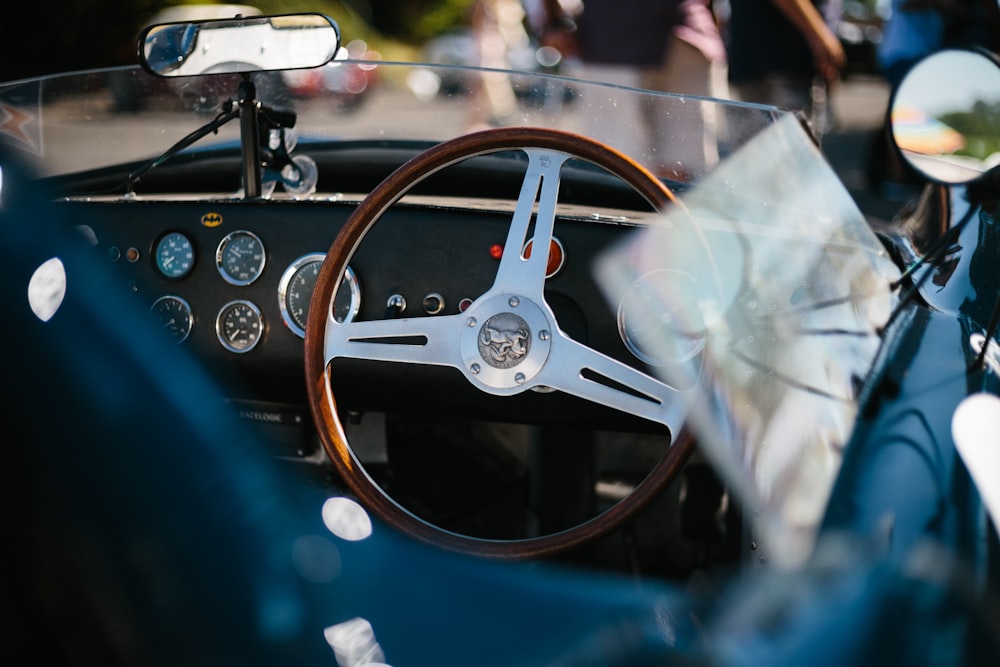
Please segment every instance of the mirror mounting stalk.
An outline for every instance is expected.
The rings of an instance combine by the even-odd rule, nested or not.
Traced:
[[[267,107],[256,97],[256,87],[249,74],[243,74],[236,99],[227,101],[221,113],[211,121],[181,139],[161,155],[128,175],[126,186],[126,197],[134,196],[134,187],[147,172],[160,165],[182,150],[192,145],[208,134],[217,132],[219,128],[238,116],[240,120],[241,180],[245,198],[258,198],[262,195],[263,170],[274,163],[278,169],[291,161],[286,151],[265,163],[263,158],[262,137],[271,129],[293,127],[296,119],[294,111]]]
[[[245,199],[255,199],[260,197],[262,184],[261,169],[261,153],[259,123],[260,103],[256,96],[256,88],[248,73],[244,73],[239,87],[238,98],[242,161],[242,180]]]

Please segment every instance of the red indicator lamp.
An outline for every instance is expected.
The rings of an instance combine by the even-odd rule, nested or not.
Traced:
[[[561,243],[557,238],[553,237],[550,243],[550,247],[546,269],[546,278],[550,278],[557,274],[563,266],[565,261],[565,256],[564,249]],[[533,240],[529,240],[525,245],[522,251],[522,256],[526,259],[530,258],[533,244]]]

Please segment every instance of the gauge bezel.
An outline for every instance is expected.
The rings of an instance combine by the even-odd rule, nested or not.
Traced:
[[[193,271],[197,258],[193,241],[190,236],[183,232],[175,230],[165,233],[157,239],[153,245],[152,252],[152,257],[154,265],[160,276],[168,280],[180,280],[189,275]],[[187,247],[190,252],[191,256],[190,264],[181,272],[176,274],[171,272],[163,266],[161,259],[161,250],[163,250],[165,241],[173,237],[179,237]]]
[[[180,337],[170,334],[175,338],[177,344],[182,343],[188,339],[193,329],[194,321],[194,316],[190,304],[180,296],[172,294],[168,294],[157,298],[150,307],[150,312],[155,315],[159,315],[157,309],[160,304],[170,301],[177,303],[186,317],[187,325]]]
[[[324,261],[325,253],[307,253],[292,262],[284,271],[279,281],[277,296],[280,313],[284,324],[297,336],[303,339],[305,334],[304,329],[295,319],[287,303],[288,289],[293,279],[299,272],[310,264]]]
[[[349,265],[345,270],[342,282],[338,289],[330,306],[331,310],[331,318],[341,324],[352,322],[358,314],[361,306],[361,291],[360,284],[355,273]],[[349,288],[351,297],[349,310],[343,321],[336,320],[335,314],[333,310],[337,304],[337,297],[342,289],[345,285]]]
[[[222,346],[229,351],[238,354],[244,354],[256,348],[264,337],[265,333],[265,321],[261,310],[254,302],[244,299],[236,299],[225,304],[218,310],[215,327],[217,338]],[[235,345],[225,337],[223,323],[228,313],[238,306],[246,306],[257,320],[259,327],[259,335],[246,347],[239,347]]]
[[[216,266],[219,273],[226,282],[236,286],[246,286],[252,284],[262,275],[267,262],[267,253],[264,243],[258,235],[248,230],[240,229],[229,233],[220,241],[216,251]],[[226,267],[224,261],[224,254],[227,248],[232,244],[233,240],[240,237],[247,237],[260,248],[260,259],[259,264],[251,269],[249,278],[244,279],[231,274]]]
[[[645,283],[659,279],[665,275],[673,276],[673,280],[680,279],[693,281],[694,277],[687,272],[671,268],[653,270],[644,274],[634,281],[619,302],[616,319],[618,332],[621,340],[630,353],[637,359],[651,367],[661,367],[674,366],[687,363],[701,354],[704,349],[705,343],[704,337],[693,340],[690,348],[687,353],[677,358],[668,359],[658,358],[643,348],[633,335],[633,326],[630,322],[630,314],[627,309],[627,302],[637,291],[643,289]]]
[[[296,322],[290,311],[287,300],[287,293],[293,279],[299,272],[310,264],[316,262],[323,262],[326,257],[325,253],[309,253],[298,258],[286,268],[280,279],[277,293],[279,309],[284,323],[296,336],[304,339],[305,333],[304,326]],[[360,310],[361,300],[360,285],[353,270],[349,266],[345,272],[344,281],[341,285],[341,289],[346,285],[350,292],[351,297],[349,311],[342,323],[348,323],[354,320]],[[337,301],[336,297],[330,307],[335,308]]]

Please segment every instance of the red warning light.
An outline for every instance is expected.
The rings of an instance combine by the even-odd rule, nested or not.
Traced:
[[[565,261],[564,249],[561,243],[557,238],[553,237],[550,243],[550,249],[546,269],[546,278],[550,278],[557,274],[562,267]],[[526,259],[530,258],[533,240],[529,240],[525,245],[521,255]]]

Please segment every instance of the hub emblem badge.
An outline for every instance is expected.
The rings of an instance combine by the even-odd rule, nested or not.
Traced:
[[[507,312],[495,314],[488,319],[479,332],[478,345],[479,352],[484,361],[494,368],[503,369],[511,368],[520,363],[529,352],[531,340],[529,327],[526,321],[517,315]]]

